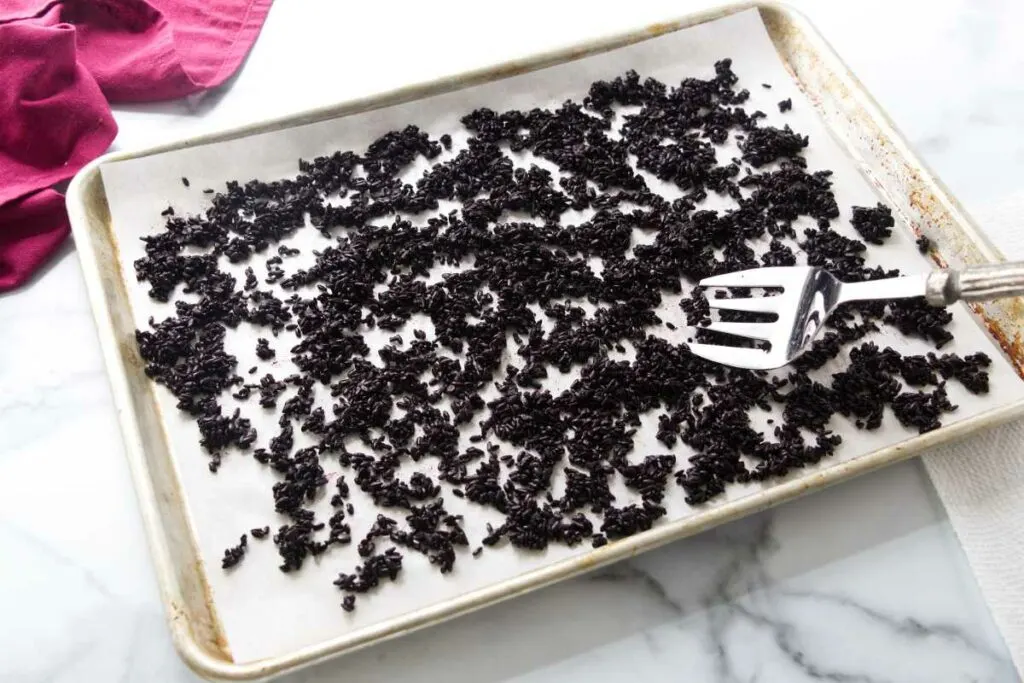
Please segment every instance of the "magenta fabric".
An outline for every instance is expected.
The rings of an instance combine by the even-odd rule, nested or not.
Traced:
[[[62,196],[49,187],[68,178],[108,148],[118,131],[107,102],[142,102],[177,98],[221,85],[238,69],[263,25],[272,0],[0,0],[0,293],[24,283],[57,249],[70,232]]]
[[[0,287],[0,292],[12,289],[25,281],[56,252],[70,233],[63,195],[51,189],[47,188],[26,195],[13,201],[0,205]]]

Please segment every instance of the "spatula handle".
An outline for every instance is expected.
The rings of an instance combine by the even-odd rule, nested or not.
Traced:
[[[953,269],[939,270],[930,275],[926,283],[926,298],[929,303],[938,306],[949,305],[958,301],[982,301],[1024,295],[1024,262],[1009,262],[974,266],[957,270]]]

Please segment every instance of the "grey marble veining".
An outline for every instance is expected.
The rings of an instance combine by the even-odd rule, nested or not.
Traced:
[[[454,683],[592,681],[920,683],[1019,681],[945,515],[918,463],[908,462],[574,580],[288,677],[288,683],[422,680]],[[195,681],[170,646],[76,257],[70,247],[42,277],[20,292],[0,297],[0,681],[24,682]],[[396,11],[385,3],[337,3],[336,14],[311,23],[302,4],[278,2],[263,36],[231,90],[185,105],[134,108],[117,112],[123,148],[351,96],[678,15],[692,8],[663,0],[640,1],[580,13],[538,0],[524,1],[503,34],[524,36],[518,44],[495,39],[475,5],[447,0]],[[1016,0],[913,2],[807,2],[799,3],[970,211],[995,202],[1018,187],[1024,174],[1024,43],[1017,34],[1024,23],[1024,5]],[[400,41],[445,25],[459,37],[405,60],[354,71],[329,89],[315,90],[288,66],[333,54],[337,26],[374,26],[385,22]],[[530,25],[530,14],[544,13],[557,28]]]

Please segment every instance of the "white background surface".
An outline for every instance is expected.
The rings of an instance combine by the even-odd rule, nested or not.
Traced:
[[[427,680],[617,680],[640,675],[649,680],[796,681],[1017,681],[950,527],[917,463],[908,463],[606,571],[301,674],[293,680],[389,681],[414,676]],[[76,258],[70,250],[28,288],[0,299],[0,681],[191,681],[191,675],[175,657],[164,626]],[[279,0],[243,72],[230,89],[199,101],[120,111],[118,147],[136,146],[395,87],[679,15],[697,3],[635,2],[581,9],[573,3],[522,2],[506,16],[485,3],[358,4]],[[1024,174],[1023,46],[1018,35],[1024,9],[1016,0],[920,2],[808,2],[801,5],[931,165],[977,218],[1004,215]],[[1008,229],[991,234],[1009,255],[1024,256]],[[65,504],[57,510],[38,507],[42,489],[59,492]],[[380,56],[381,41],[394,45],[401,56]]]

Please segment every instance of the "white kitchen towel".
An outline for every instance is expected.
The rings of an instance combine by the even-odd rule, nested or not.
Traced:
[[[1024,419],[973,436],[963,441],[936,449],[923,456],[925,467],[945,508],[996,623],[1003,635],[1018,672],[1024,673]],[[972,212],[976,221],[1008,259],[1024,260],[1024,231],[1020,228],[1024,213],[1024,191],[986,210]]]

